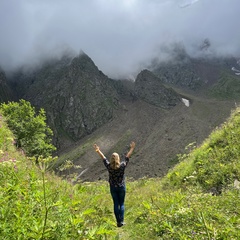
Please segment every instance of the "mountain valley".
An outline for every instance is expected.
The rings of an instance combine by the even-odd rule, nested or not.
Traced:
[[[57,154],[59,159],[55,166],[56,168],[67,160],[73,161],[75,165],[81,165],[80,169],[71,169],[61,174],[75,173],[84,181],[93,181],[107,178],[107,174],[101,161],[93,150],[93,144],[97,143],[108,158],[114,150],[122,156],[126,153],[130,141],[134,140],[137,144],[127,171],[128,178],[159,177],[165,175],[168,170],[178,162],[177,155],[185,153],[188,145],[194,146],[198,145],[218,126],[226,120],[239,101],[240,94],[240,79],[231,68],[238,69],[237,60],[233,58],[217,59],[193,59],[187,56],[181,61],[176,61],[149,66],[148,70],[144,68],[136,77],[135,81],[129,80],[113,80],[100,71],[88,55],[83,53],[76,57],[65,56],[59,60],[49,61],[37,69],[27,70],[20,69],[6,78],[2,70],[1,79],[1,101],[14,100],[23,98],[31,102],[37,109],[42,108],[46,110],[49,125],[54,133],[54,143],[58,149]],[[189,107],[184,103],[183,98],[189,102]]]

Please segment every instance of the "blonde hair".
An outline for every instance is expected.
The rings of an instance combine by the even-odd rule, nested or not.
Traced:
[[[111,157],[110,162],[110,167],[115,170],[119,168],[120,166],[120,159],[119,154],[114,152]]]

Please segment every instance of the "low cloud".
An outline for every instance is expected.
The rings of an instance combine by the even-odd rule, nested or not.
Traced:
[[[123,0],[119,1],[111,0],[101,0],[83,1],[73,0],[69,1],[63,0],[44,0],[38,1],[16,0],[0,0],[0,29],[1,33],[0,44],[0,65],[4,69],[9,70],[22,64],[37,63],[45,58],[59,56],[64,50],[77,54],[82,50],[91,57],[100,70],[111,77],[129,76],[135,73],[146,63],[150,62],[153,57],[163,60],[168,57],[166,51],[161,50],[176,43],[182,44],[190,55],[196,55],[199,47],[205,39],[209,39],[212,53],[220,55],[240,55],[240,31],[238,31],[240,0]]]

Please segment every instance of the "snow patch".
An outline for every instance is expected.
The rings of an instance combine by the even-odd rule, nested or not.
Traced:
[[[240,76],[240,70],[234,67],[232,67],[231,70],[235,72],[235,75]],[[237,62],[237,63],[240,67],[240,58]]]
[[[188,99],[182,98],[182,102],[184,103],[186,107],[189,107],[190,105],[190,101]]]
[[[240,72],[240,70],[239,70],[234,67],[233,66],[231,70],[236,72]]]

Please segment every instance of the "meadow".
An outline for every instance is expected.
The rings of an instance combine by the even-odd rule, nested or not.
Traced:
[[[89,182],[74,181],[74,176],[63,179],[56,175],[49,167],[56,159],[52,157],[39,158],[37,165],[35,157],[27,157],[23,151],[15,147],[13,134],[8,127],[3,117],[0,118],[0,239],[4,240],[21,239],[50,239],[54,240],[73,239],[121,239],[125,240],[184,239],[240,239],[240,131],[240,109],[236,108],[232,113],[228,120],[212,132],[206,140],[199,146],[195,146],[194,143],[187,146],[187,153],[178,156],[178,163],[162,178],[143,178],[136,181],[127,178],[127,191],[125,207],[126,208],[125,217],[126,225],[120,228],[116,227],[113,211],[113,206],[107,181]]]

